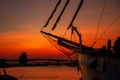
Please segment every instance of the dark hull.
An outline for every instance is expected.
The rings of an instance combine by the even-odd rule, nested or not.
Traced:
[[[98,57],[87,55],[81,54],[79,53],[77,54],[81,69],[82,75],[83,80],[120,80],[120,58],[106,57],[107,58],[103,57]]]

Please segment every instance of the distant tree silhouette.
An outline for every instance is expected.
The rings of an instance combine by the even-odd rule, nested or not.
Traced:
[[[23,66],[27,65],[27,57],[26,52],[25,52],[21,53],[21,55],[19,57],[19,64]]]

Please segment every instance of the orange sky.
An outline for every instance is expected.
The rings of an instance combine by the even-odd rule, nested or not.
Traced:
[[[46,58],[46,57],[51,58],[66,58],[66,56],[53,47],[41,34],[40,31],[41,27],[44,25],[51,13],[57,1],[51,0],[22,0],[18,1],[14,0],[1,0],[0,3],[0,13],[1,11],[0,18],[0,58],[18,58],[20,54],[24,51],[26,51],[28,56],[31,58],[37,58],[41,57]],[[93,0],[93,3],[89,0],[84,0],[83,6],[82,7],[76,19],[75,20],[74,25],[77,26],[81,33],[82,33],[83,43],[84,44],[89,46],[92,45],[94,39],[98,24],[103,5],[104,1],[105,0]],[[105,10],[97,38],[99,38],[112,22],[119,16],[120,12],[120,1],[118,0],[107,0],[107,4],[106,5]],[[71,19],[78,4],[79,0],[71,0],[58,25],[57,26],[56,30],[51,33],[56,33],[57,35],[62,36],[66,29]],[[119,29],[120,31],[120,19],[118,19],[112,26],[108,31],[98,42],[95,46],[96,47],[101,47],[102,45],[107,43],[107,39],[112,39],[112,43],[113,45],[114,41],[120,34]],[[50,22],[50,23],[47,28],[46,31],[50,31],[51,27],[54,23],[63,5],[60,5],[60,10],[58,10],[54,17]],[[62,4],[64,4],[66,0],[62,0]]]

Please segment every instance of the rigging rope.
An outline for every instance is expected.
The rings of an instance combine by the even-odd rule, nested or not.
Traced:
[[[98,34],[99,29],[101,25],[102,20],[105,8],[107,1],[108,0],[105,0],[104,3],[103,8],[101,13],[100,18],[97,29],[95,36],[95,37],[92,47],[96,44],[96,41]]]
[[[83,3],[83,0],[81,0],[79,4],[75,13],[67,29],[63,35],[63,38],[65,36],[69,28],[73,26],[73,23],[78,14],[79,11]]]
[[[102,37],[112,26],[120,17],[119,15],[114,21],[113,19],[113,21],[104,32],[97,40],[96,42],[97,44],[97,41],[101,39]]]
[[[75,19],[78,14],[79,11],[83,3],[83,0],[81,0],[75,13],[67,29],[68,29],[72,26]]]
[[[55,42],[57,41],[49,37],[49,36],[47,37],[48,36],[43,34],[43,35],[55,48],[64,53],[70,60],[73,61],[72,58],[70,57],[74,53],[68,54],[61,46],[59,46],[61,49],[59,49],[58,47],[54,45],[54,43],[52,43],[52,41],[49,40],[53,40]],[[62,50],[61,50],[62,49]]]
[[[56,27],[57,25],[57,24],[59,21],[66,8],[69,2],[69,0],[67,0],[62,10],[55,23],[52,28],[53,31]]]
[[[61,0],[59,0],[53,11],[45,24],[41,30],[48,25],[49,22],[52,18],[57,9],[61,2]]]
[[[66,34],[69,28],[71,28],[73,25],[73,23],[78,14],[79,11],[83,3],[83,0],[81,0],[79,4],[75,13],[68,27],[63,36],[63,38]]]

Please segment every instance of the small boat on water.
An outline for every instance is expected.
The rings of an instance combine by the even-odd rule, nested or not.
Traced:
[[[14,77],[7,74],[4,68],[3,70],[4,74],[2,75],[0,75],[0,80],[16,80],[18,79]]]
[[[104,47],[98,49],[84,45],[82,42],[83,41],[81,35],[82,35],[73,24],[74,21],[83,3],[83,0],[80,0],[80,2],[76,11],[67,29],[67,30],[71,29],[71,34],[70,36],[74,34],[72,33],[76,33],[79,41],[77,42],[71,40],[64,37],[58,36],[49,32],[44,31],[43,29],[46,28],[46,27],[52,18],[61,1],[62,0],[59,0],[51,15],[46,23],[42,28],[40,32],[51,42],[52,41],[55,41],[61,48],[61,46],[73,51],[76,54],[79,65],[81,70],[82,76],[83,77],[79,79],[82,80],[120,80],[120,37],[117,38],[119,39],[115,42],[114,47],[114,49],[111,49],[111,43],[109,39],[108,42],[107,50],[105,46],[102,46]],[[63,8],[55,23],[52,28],[52,30],[54,30],[62,15],[68,4],[70,0],[67,0],[66,3]],[[120,16],[114,20],[112,24],[120,18]],[[110,25],[108,29],[106,31],[112,26]],[[103,13],[102,14],[103,16]],[[66,32],[65,33],[66,35]],[[51,38],[51,41],[50,40]]]

